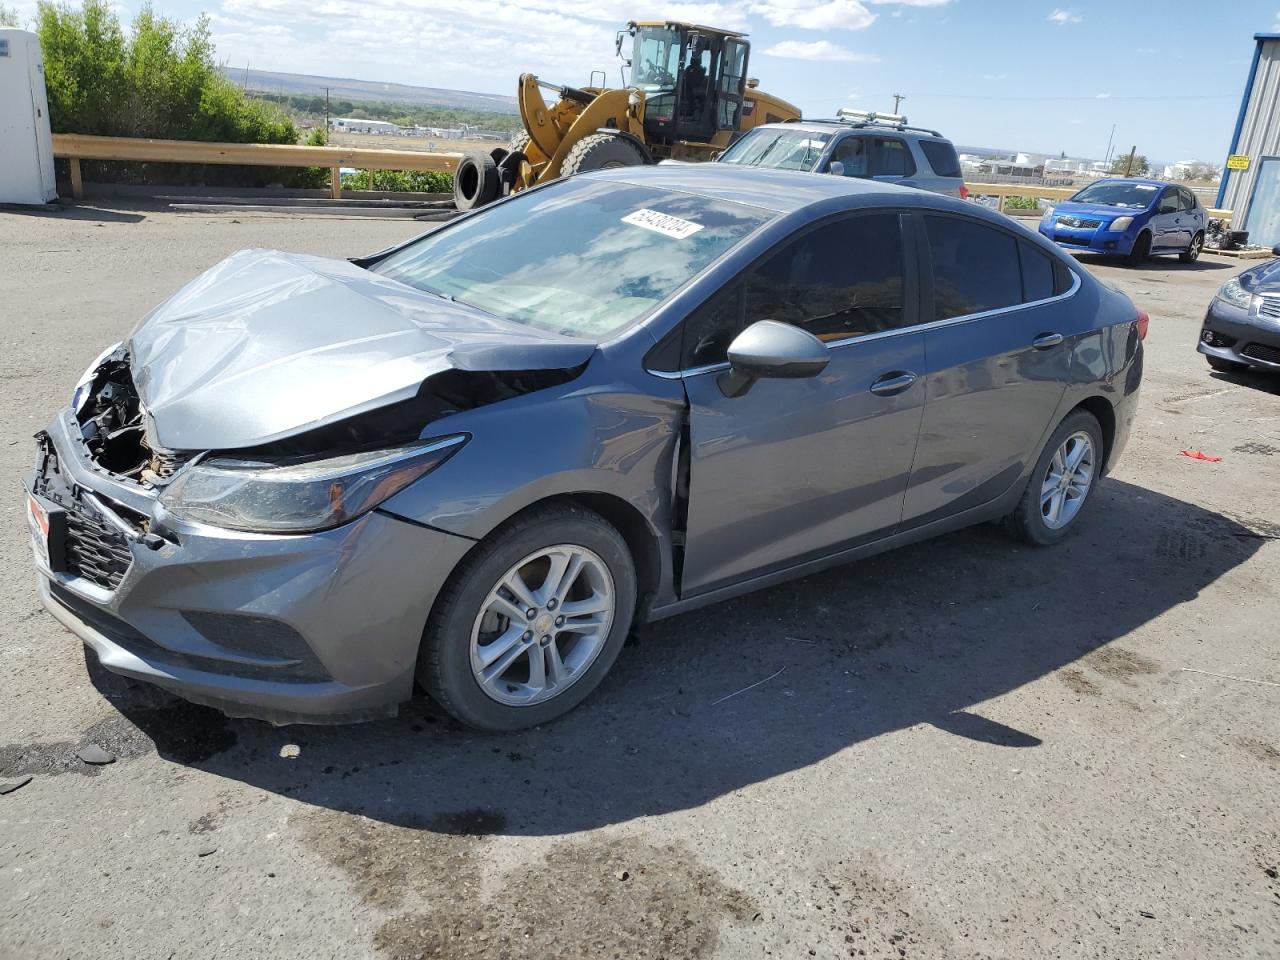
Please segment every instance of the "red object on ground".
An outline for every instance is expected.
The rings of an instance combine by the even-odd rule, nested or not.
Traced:
[[[1192,459],[1213,462],[1220,462],[1223,458],[1220,456],[1209,455],[1197,450],[1184,450],[1179,454]]]
[[[966,185],[962,183],[959,189],[959,195],[960,199],[965,200],[969,199],[969,191]]]
[[[1150,319],[1149,314],[1145,311],[1139,309],[1137,317],[1137,328],[1140,339],[1145,340],[1148,330]]]

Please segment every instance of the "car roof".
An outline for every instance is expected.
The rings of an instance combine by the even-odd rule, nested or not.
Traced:
[[[758,207],[780,214],[787,214],[837,198],[848,197],[867,200],[887,198],[887,202],[913,206],[976,212],[985,208],[942,195],[883,182],[831,175],[714,163],[695,163],[629,167],[585,173],[580,176],[690,193],[706,198]]]
[[[837,118],[808,118],[801,120],[762,124],[752,128],[747,133],[763,129],[797,129],[807,132],[820,133],[828,133],[835,129],[841,129],[853,132],[894,134],[893,135],[950,142],[946,137],[931,129],[909,125],[903,126],[887,123],[858,122]]]
[[[1156,186],[1157,187],[1176,186],[1178,185],[1169,182],[1151,178],[1135,177],[1106,177],[1094,181],[1095,184],[1112,182],[1113,183],[1127,183]]]

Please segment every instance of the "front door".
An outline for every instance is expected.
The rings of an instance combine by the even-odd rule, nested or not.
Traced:
[[[841,217],[797,234],[687,319],[684,334],[685,385],[690,407],[690,470],[682,594],[690,596],[888,534],[898,525],[925,398],[919,375],[924,362],[924,337],[915,327],[917,313],[914,254],[908,255],[899,214],[890,212]],[[759,380],[745,396],[726,398],[719,385],[727,345],[742,328],[763,318],[796,324],[828,343],[832,359],[823,374],[806,380]]]
[[[922,524],[986,504],[1009,490],[1039,454],[1069,380],[1073,338],[1089,327],[1091,315],[1075,316],[1069,293],[1075,277],[1032,243],[998,227],[959,216],[929,215],[922,217],[928,255],[922,272],[932,290],[933,309],[923,315],[938,321],[926,331],[926,406],[917,454],[904,506],[903,527]]]
[[[1164,190],[1157,202],[1156,214],[1149,220],[1152,236],[1152,249],[1184,249],[1190,241],[1189,235],[1184,242],[1182,235],[1183,230],[1181,222],[1182,218],[1180,210],[1181,205],[1176,187],[1169,187]]]

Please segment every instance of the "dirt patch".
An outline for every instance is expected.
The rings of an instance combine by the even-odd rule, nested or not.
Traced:
[[[1083,671],[1073,668],[1066,668],[1057,672],[1058,679],[1074,692],[1083,696],[1099,696],[1101,692],[1099,688]]]
[[[365,904],[396,913],[375,933],[374,946],[393,960],[422,957],[467,960],[490,957],[571,960],[608,957],[698,958],[714,949],[721,921],[749,921],[760,913],[748,896],[727,886],[681,846],[654,847],[634,840],[594,840],[560,843],[540,861],[482,886],[485,836],[467,832],[435,832],[428,824],[486,823],[498,815],[479,810],[425,819],[423,827],[394,826],[332,811],[313,815],[303,827],[308,844],[350,876],[356,892]]]
[[[1083,662],[1093,670],[1106,677],[1131,685],[1134,677],[1159,673],[1160,667],[1157,662],[1142,655],[1114,646],[1109,646],[1100,649],[1084,658]]]
[[[1280,768],[1280,750],[1269,743],[1255,738],[1242,737],[1237,740],[1238,745],[1251,755],[1270,766]]]
[[[809,901],[833,919],[832,938],[839,937],[841,943],[831,944],[848,956],[872,960],[900,960],[904,958],[947,958],[955,956],[951,934],[922,911],[909,891],[893,880],[874,861],[852,864],[838,864],[813,883]]]
[[[1280,453],[1280,447],[1254,441],[1232,447],[1232,452],[1271,457]]]
[[[1159,531],[1156,547],[1156,554],[1161,557],[1179,560],[1191,560],[1203,558],[1207,552],[1207,546],[1204,539],[1196,534],[1185,530],[1165,528]]]

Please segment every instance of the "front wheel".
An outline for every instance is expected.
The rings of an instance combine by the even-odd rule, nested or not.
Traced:
[[[1193,263],[1198,260],[1204,245],[1204,236],[1202,232],[1197,232],[1193,237],[1189,247],[1179,255],[1181,262],[1186,263]]]
[[[1063,539],[1075,524],[1087,503],[1100,475],[1104,454],[1102,435],[1098,422],[1088,411],[1076,410],[1066,417],[1048,441],[1033,471],[1025,492],[1017,507],[1006,518],[1006,526],[1014,536],[1031,544],[1042,546],[1054,544]]]
[[[1152,244],[1151,235],[1144,230],[1136,239],[1130,253],[1126,258],[1128,266],[1135,267],[1141,265],[1149,258]]]
[[[621,535],[599,515],[578,506],[539,507],[501,527],[464,559],[441,592],[427,626],[419,658],[419,678],[426,691],[451,714],[467,725],[493,731],[517,730],[548,722],[576,706],[598,685],[616,659],[631,626],[636,600],[636,578],[633,560]]]
[[[570,149],[562,163],[561,176],[570,176],[587,171],[645,165],[647,161],[642,151],[633,141],[620,135],[608,133],[595,133],[585,137]]]

